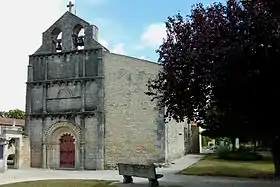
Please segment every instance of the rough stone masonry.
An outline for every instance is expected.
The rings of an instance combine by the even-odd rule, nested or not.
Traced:
[[[186,123],[164,122],[163,114],[164,110],[160,108],[144,93],[147,89],[146,85],[149,78],[157,76],[160,66],[155,63],[127,56],[112,53],[98,42],[98,28],[83,20],[70,12],[67,12],[43,33],[43,39],[41,47],[29,57],[28,74],[26,93],[26,111],[27,115],[26,126],[26,132],[30,138],[31,156],[31,167],[61,169],[65,168],[95,170],[114,168],[118,162],[129,163],[138,163],[165,162],[184,156],[187,145],[185,145],[187,136],[185,132],[188,127]]]

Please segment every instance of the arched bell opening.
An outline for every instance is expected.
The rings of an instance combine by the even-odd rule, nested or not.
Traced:
[[[62,32],[59,28],[55,28],[52,32],[51,35],[53,47],[54,48],[55,52],[61,52],[62,50]]]
[[[75,26],[73,30],[72,38],[73,42],[73,45],[75,49],[80,50],[84,49],[84,42],[85,30],[83,26],[79,24]]]

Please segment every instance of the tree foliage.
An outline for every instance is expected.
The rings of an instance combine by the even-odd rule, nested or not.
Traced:
[[[0,111],[0,117],[12,118],[19,119],[25,119],[25,112],[19,109],[15,109],[13,110],[9,110],[8,112],[4,111]]]
[[[275,14],[280,14],[280,0],[262,0],[261,2],[266,6]],[[250,0],[246,0],[248,1]]]
[[[157,79],[150,81],[148,85],[149,90],[147,94],[158,100],[166,109],[166,117],[173,118],[178,121],[194,120],[212,136],[229,137],[237,137],[272,142],[278,146],[278,154],[280,158],[280,146],[278,138],[280,131],[276,130],[278,125],[277,120],[279,97],[277,85],[278,81],[278,70],[276,66],[280,58],[280,18],[262,1],[246,1],[228,0],[226,4],[217,3],[205,8],[201,3],[193,7],[191,14],[185,18],[179,14],[168,18],[166,23],[167,37],[158,50],[159,58],[162,68]]]

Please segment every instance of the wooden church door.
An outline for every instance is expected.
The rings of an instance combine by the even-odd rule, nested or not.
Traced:
[[[60,167],[63,168],[74,168],[75,166],[75,146],[74,142],[75,140],[72,135],[68,134],[64,134],[60,139]]]

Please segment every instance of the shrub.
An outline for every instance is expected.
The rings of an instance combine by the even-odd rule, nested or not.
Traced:
[[[221,159],[228,160],[245,161],[255,161],[262,160],[263,158],[263,156],[255,152],[252,152],[245,149],[239,149],[241,150],[232,151],[228,150],[222,151],[217,152],[218,158]]]
[[[217,145],[216,152],[216,153],[221,154],[226,152],[230,152],[231,150],[229,146],[227,145],[219,145],[218,147]]]

